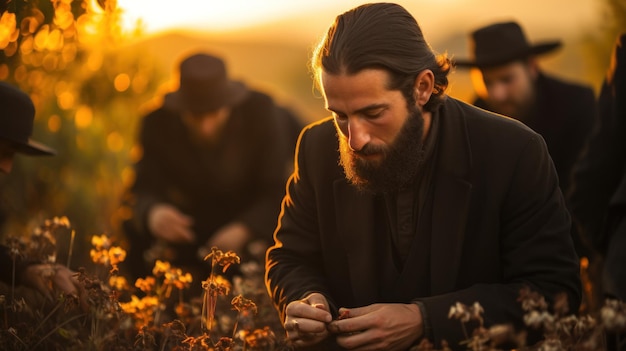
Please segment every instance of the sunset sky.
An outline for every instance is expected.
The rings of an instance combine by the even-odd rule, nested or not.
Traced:
[[[260,52],[242,57],[241,52],[228,51],[229,47],[223,51],[233,74],[255,84],[263,84],[271,88],[283,89],[288,97],[294,97],[292,81],[286,82],[280,78],[286,76],[292,77],[297,74],[286,69],[295,66],[304,72],[309,49],[317,42],[337,15],[366,2],[362,0],[176,0],[168,2],[151,0],[118,0],[118,5],[122,12],[122,21],[127,29],[132,29],[140,21],[141,27],[148,37],[175,31],[190,31],[209,39],[204,44],[216,44],[216,37],[223,43],[264,43],[267,48],[273,45],[290,45],[299,50],[288,57],[278,56],[285,51],[276,50],[270,58]],[[428,41],[437,52],[445,52],[452,56],[461,57],[468,56],[467,37],[472,30],[495,21],[516,20],[522,24],[530,42],[559,39],[565,44],[561,50],[543,60],[544,66],[548,71],[556,71],[564,78],[598,86],[603,74],[589,71],[589,60],[584,59],[579,49],[580,40],[598,32],[607,14],[606,0],[399,0],[395,2],[403,6],[416,17]],[[468,70],[458,70],[452,77],[450,92],[457,97],[468,99],[473,94]],[[154,51],[167,69],[173,67],[180,54],[191,49],[180,41],[168,44],[167,49],[159,47]],[[308,100],[311,94],[310,89],[302,92],[297,98]],[[308,104],[321,110],[322,104],[316,100]],[[191,44],[196,46],[201,43],[196,41]],[[317,116],[319,112],[314,111],[311,115]]]
[[[123,18],[127,26],[132,26],[140,18],[148,34],[173,29],[212,30],[233,30],[295,18],[304,19],[292,26],[290,34],[310,36],[322,29],[339,13],[366,2],[362,0],[307,0],[301,1],[283,0],[177,0],[165,3],[152,0],[118,0],[118,6],[124,10]],[[540,30],[551,31],[558,27],[564,30],[593,28],[599,21],[601,0],[512,0],[508,1],[496,0],[403,0],[396,2],[406,7],[418,20],[426,32],[433,35],[455,28],[473,28],[493,19],[514,17],[534,28],[535,22]]]

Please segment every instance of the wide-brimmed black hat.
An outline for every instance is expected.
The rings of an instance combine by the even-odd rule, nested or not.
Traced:
[[[225,63],[222,59],[208,54],[198,53],[185,58],[181,63],[179,72],[180,76],[180,85],[178,90],[165,96],[165,105],[170,108],[189,111],[193,113],[204,113],[214,111],[224,106],[231,106],[243,100],[247,93],[247,89],[243,83],[235,81],[231,81],[228,77]]]
[[[12,85],[5,82],[0,82],[0,139],[12,142],[15,146],[17,152],[32,155],[55,155],[56,151],[45,145],[30,139],[33,130],[33,126],[35,111],[32,101],[28,95]]]
[[[500,65],[531,56],[546,53],[555,49],[561,45],[561,41],[553,41],[538,43],[531,45],[527,40],[522,29],[518,23],[514,22],[503,22],[487,26],[474,31],[471,35],[470,47],[474,58],[470,60],[454,60],[455,65],[461,67],[487,67]]]

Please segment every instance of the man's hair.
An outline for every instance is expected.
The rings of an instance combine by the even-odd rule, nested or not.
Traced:
[[[415,104],[413,87],[417,74],[428,68],[434,73],[435,81],[434,91],[429,101],[423,108],[427,111],[433,111],[442,101],[444,92],[448,84],[447,76],[451,67],[450,61],[444,54],[437,57],[426,41],[415,18],[400,5],[389,3],[374,3],[359,6],[338,16],[313,53],[311,67],[317,86],[321,88],[321,71],[331,74],[355,74],[364,69],[374,68],[385,69],[390,75],[389,90],[401,90],[409,105]]]

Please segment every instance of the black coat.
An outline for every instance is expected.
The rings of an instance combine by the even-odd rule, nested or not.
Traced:
[[[568,197],[574,219],[580,225],[586,237],[599,251],[604,252],[609,237],[615,225],[626,217],[626,46],[626,35],[622,35],[617,42],[612,64],[604,81],[598,101],[599,116],[588,144],[574,171],[573,178],[573,187]]]
[[[386,234],[376,228],[385,228],[386,215],[377,208],[377,196],[358,191],[348,183],[338,162],[338,139],[332,119],[323,120],[304,129],[298,142],[295,171],[289,181],[275,235],[275,245],[268,250],[266,284],[283,319],[286,305],[312,291],[323,293],[335,307],[357,307],[383,301],[407,303],[416,300],[422,301],[427,311],[435,343],[446,339],[455,348],[464,337],[460,321],[448,319],[449,308],[457,302],[471,304],[477,301],[484,307],[486,324],[513,322],[519,327],[522,323],[522,309],[516,300],[521,286],[528,285],[549,299],[559,292],[567,293],[573,313],[577,311],[581,296],[578,261],[569,233],[571,220],[558,185],[557,176],[543,140],[539,135],[517,121],[484,111],[448,97],[438,114],[439,132],[432,179],[431,216],[425,220],[430,228],[429,294],[418,295],[419,283],[419,243],[414,240],[403,270],[395,284],[381,285],[379,240]]]
[[[540,73],[536,82],[536,104],[532,110],[530,120],[524,122],[532,129],[538,133],[544,138],[558,174],[560,186],[565,194],[569,187],[572,169],[584,146],[592,129],[595,118],[595,97],[592,89],[581,85],[569,83]],[[489,110],[488,104],[482,99],[478,98],[474,101],[474,105]]]
[[[243,222],[251,230],[256,238],[266,239],[269,244],[280,208],[280,200],[284,194],[285,182],[291,170],[295,140],[299,131],[297,118],[284,109],[277,107],[269,96],[252,90],[245,100],[232,108],[231,114],[221,134],[220,140],[213,148],[201,147],[191,141],[191,134],[178,113],[162,107],[146,115],[141,126],[139,140],[143,153],[142,158],[135,164],[136,178],[129,197],[134,216],[123,225],[130,243],[129,268],[139,275],[151,271],[152,262],[143,263],[142,252],[153,244],[153,236],[148,232],[146,221],[148,209],[156,203],[170,203],[194,219],[193,229],[198,240],[193,244],[172,246],[173,257],[160,257],[179,267],[208,265],[197,258],[197,250],[219,228],[233,221]],[[204,277],[193,277],[198,280]]]

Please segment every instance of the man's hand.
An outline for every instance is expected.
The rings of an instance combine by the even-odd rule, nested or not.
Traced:
[[[317,293],[313,293],[301,300],[294,301],[288,304],[286,308],[286,316],[284,326],[287,333],[287,337],[297,347],[311,346],[320,342],[327,338],[329,334],[326,326],[332,319],[327,300],[322,294]]]
[[[39,291],[50,300],[54,300],[54,294],[60,292],[74,296],[80,299],[81,307],[87,309],[83,287],[75,277],[75,273],[63,265],[55,264],[31,264],[26,267],[22,273],[20,280],[23,285],[29,286]]]
[[[423,320],[418,306],[414,304],[374,304],[365,307],[350,309],[343,308],[339,310],[340,315],[339,319],[329,324],[329,331],[338,334],[337,342],[340,346],[352,350],[407,350],[423,333]]]
[[[214,246],[225,252],[230,250],[241,254],[245,248],[246,244],[251,237],[248,227],[242,223],[238,222],[233,222],[223,227],[214,234],[207,242],[207,247],[210,248]]]
[[[190,243],[195,241],[195,235],[191,229],[193,222],[192,218],[184,214],[171,205],[165,204],[156,204],[149,210],[148,217],[148,227],[155,237],[159,238],[171,243]]]

